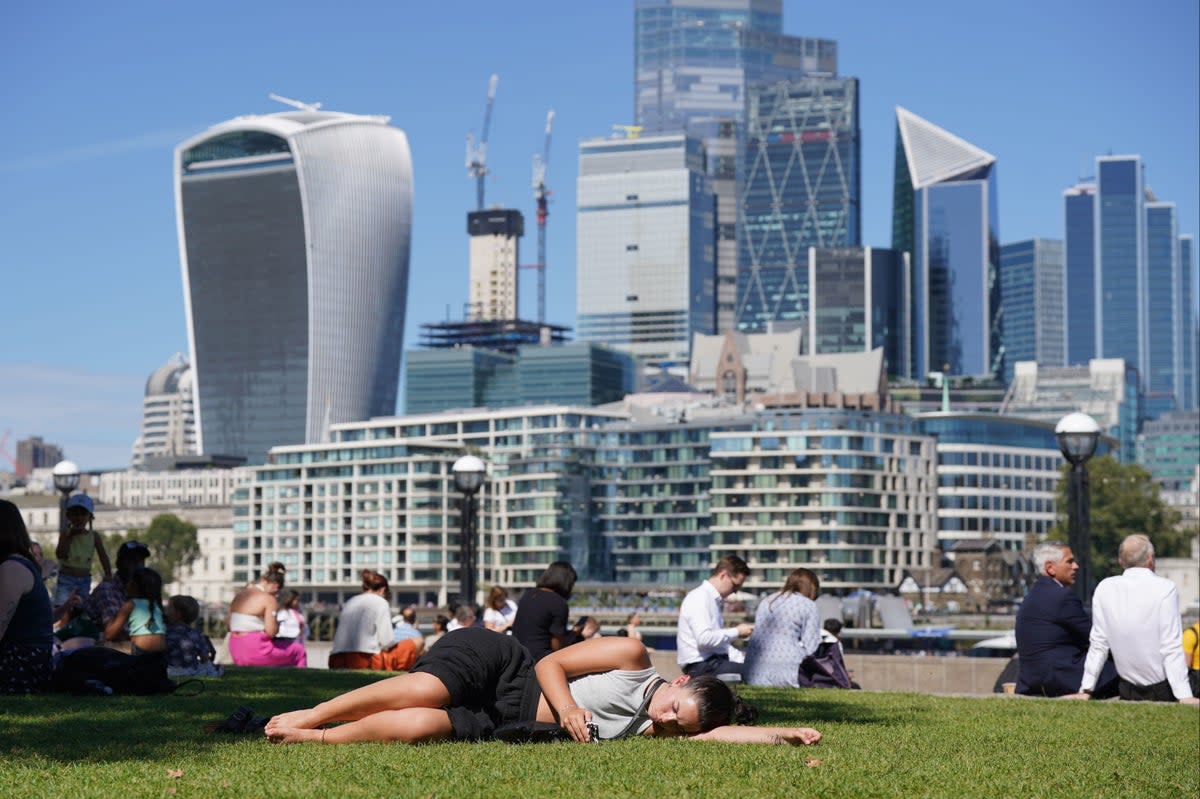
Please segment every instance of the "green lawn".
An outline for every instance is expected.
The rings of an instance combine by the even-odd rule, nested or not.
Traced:
[[[746,689],[742,692],[760,707],[763,723],[815,726],[825,734],[821,745],[803,748],[718,745],[672,740],[642,740],[583,745],[510,746],[500,743],[431,745],[275,746],[258,737],[231,737],[203,733],[202,723],[223,718],[244,703],[265,714],[304,706],[375,678],[364,673],[231,669],[225,678],[205,680],[205,692],[195,697],[73,697],[60,695],[0,698],[0,797],[277,797],[660,797],[930,797],[1197,797],[1200,793],[1200,713],[1193,707],[1102,702],[1083,703],[998,697],[972,699],[842,691]]]

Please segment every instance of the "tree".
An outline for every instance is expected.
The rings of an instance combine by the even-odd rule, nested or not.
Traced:
[[[1145,468],[1136,464],[1121,464],[1109,454],[1089,460],[1087,464],[1091,498],[1090,551],[1091,578],[1097,581],[1122,571],[1117,560],[1117,551],[1120,543],[1127,535],[1138,533],[1146,534],[1154,545],[1157,557],[1187,556],[1192,533],[1180,529],[1181,515],[1162,501],[1159,487]],[[1063,465],[1057,491],[1058,521],[1050,532],[1050,537],[1063,541],[1068,541],[1067,494],[1070,477],[1070,465]]]
[[[159,514],[154,516],[147,528],[130,530],[124,535],[114,534],[107,537],[106,545],[114,563],[118,547],[126,541],[135,540],[145,544],[151,552],[146,565],[158,572],[162,578],[164,586],[174,581],[179,571],[191,565],[201,553],[195,525],[172,514]]]

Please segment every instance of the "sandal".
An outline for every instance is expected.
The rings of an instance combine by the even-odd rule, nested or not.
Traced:
[[[222,722],[210,722],[204,725],[205,732],[214,733],[245,734],[253,734],[261,732],[269,721],[268,717],[255,715],[255,711],[250,706],[242,706]]]

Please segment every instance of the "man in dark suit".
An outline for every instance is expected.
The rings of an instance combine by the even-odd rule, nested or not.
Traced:
[[[1016,635],[1019,669],[1016,692],[1020,694],[1054,697],[1075,693],[1082,677],[1092,623],[1072,588],[1079,567],[1069,546],[1057,541],[1048,541],[1035,548],[1032,559],[1039,576],[1022,603],[1016,619]],[[1101,673],[1096,692],[1100,698],[1115,694],[1117,675],[1110,659]]]

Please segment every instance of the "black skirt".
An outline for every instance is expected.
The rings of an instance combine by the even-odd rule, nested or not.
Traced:
[[[411,671],[431,674],[441,681],[450,694],[450,702],[445,708],[450,718],[454,740],[489,740],[497,727],[509,723],[535,720],[540,693],[529,652],[512,637],[483,628],[469,627],[448,633],[438,640],[429,651],[418,660]]]

